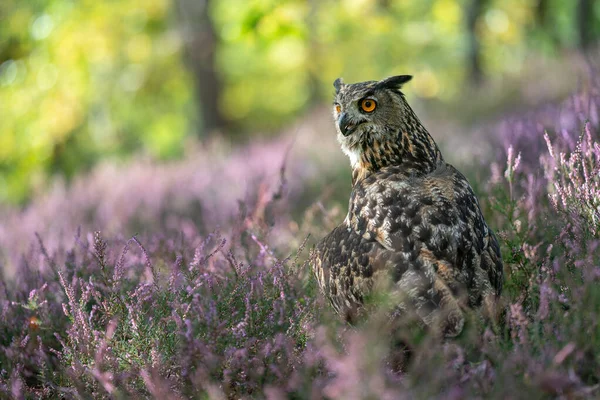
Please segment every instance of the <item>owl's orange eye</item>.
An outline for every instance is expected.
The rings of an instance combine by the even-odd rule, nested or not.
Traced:
[[[341,112],[341,106],[338,104],[336,104],[335,107],[336,112],[339,113]]]
[[[360,101],[360,106],[363,111],[369,113],[374,111],[377,105],[375,101],[372,99],[367,98]]]

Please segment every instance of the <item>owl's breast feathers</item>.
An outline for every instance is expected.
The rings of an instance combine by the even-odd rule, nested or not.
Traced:
[[[452,166],[442,161],[428,173],[416,173],[409,168],[398,166],[386,166],[355,182],[350,199],[349,210],[346,220],[318,244],[313,255],[313,265],[321,291],[328,297],[336,311],[351,320],[377,282],[387,281],[387,287],[400,298],[398,310],[412,309],[427,325],[436,327],[447,336],[455,336],[461,332],[464,322],[463,309],[484,307],[484,314],[493,314],[494,304],[502,288],[502,263],[497,239],[485,223],[477,200],[466,178]]]

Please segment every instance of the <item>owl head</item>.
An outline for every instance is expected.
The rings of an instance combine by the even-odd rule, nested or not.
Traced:
[[[369,81],[351,84],[345,84],[341,78],[335,80],[334,85],[336,92],[333,107],[333,115],[337,132],[337,137],[342,149],[349,157],[353,168],[361,167],[372,170],[391,164],[397,164],[409,160],[413,163],[431,164],[437,162],[439,150],[408,104],[400,88],[413,77],[409,75],[400,75],[387,78],[380,81]]]

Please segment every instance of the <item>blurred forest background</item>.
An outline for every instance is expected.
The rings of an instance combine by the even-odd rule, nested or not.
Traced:
[[[333,79],[342,75],[347,82],[378,79],[395,74],[416,75],[408,94],[416,101],[427,102],[468,118],[482,108],[517,107],[527,98],[519,89],[523,79],[538,80],[540,88],[556,87],[545,96],[566,95],[579,79],[566,67],[548,79],[539,71],[540,60],[566,60],[583,49],[595,47],[600,36],[600,0],[342,0],[144,0],[96,1],[88,0],[3,0],[0,4],[0,203],[23,204],[56,176],[68,180],[103,159],[118,160],[141,154],[156,161],[181,158],[192,143],[218,137],[232,143],[274,134],[315,107],[331,100]]]

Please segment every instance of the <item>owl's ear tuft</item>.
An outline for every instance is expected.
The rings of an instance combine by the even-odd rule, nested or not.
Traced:
[[[341,89],[344,84],[342,77],[338,78],[334,81],[333,85],[336,91],[336,94],[340,94],[339,93]]]
[[[412,75],[401,75],[389,77],[379,82],[377,85],[380,88],[386,88],[390,89],[397,90],[401,89],[404,84],[412,79]]]

